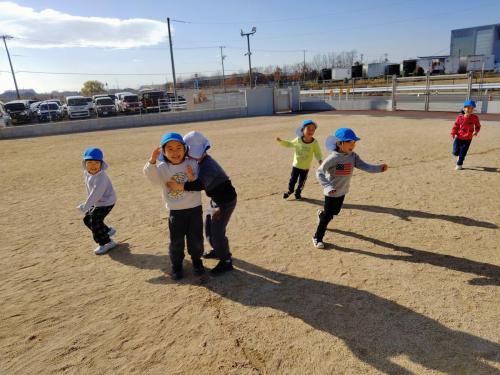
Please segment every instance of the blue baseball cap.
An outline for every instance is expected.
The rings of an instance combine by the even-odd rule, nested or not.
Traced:
[[[340,128],[336,130],[335,135],[338,141],[344,142],[349,141],[356,141],[360,140],[360,138],[356,136],[356,135],[352,129],[348,128]]]
[[[296,131],[295,130],[297,136],[299,137],[303,136],[303,131],[305,127],[309,125],[314,125],[316,129],[317,128],[317,124],[312,120],[311,119],[308,119],[304,120],[300,127],[297,128]]]
[[[198,159],[202,157],[205,152],[210,148],[210,144],[208,140],[202,133],[195,131],[191,131],[184,136],[184,140],[188,148],[188,154],[190,157]]]
[[[88,148],[84,151],[83,158],[85,160],[92,160],[103,161],[103,152],[98,148]]]
[[[170,132],[163,135],[160,141],[160,146],[161,148],[169,142],[172,141],[177,141],[179,142],[183,145],[185,145],[182,135],[174,132]]]
[[[476,108],[476,104],[474,100],[471,100],[469,99],[464,101],[463,107],[472,106],[470,107]]]

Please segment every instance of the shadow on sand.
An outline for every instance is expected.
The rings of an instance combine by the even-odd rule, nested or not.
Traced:
[[[498,370],[487,363],[485,359],[498,364],[500,360],[500,345],[496,343],[462,332],[450,329],[438,322],[403,306],[374,294],[343,285],[292,276],[264,269],[241,260],[235,260],[236,269],[223,277],[210,280],[205,287],[221,296],[246,306],[259,307],[269,307],[301,320],[310,326],[343,340],[357,358],[386,374],[402,374],[409,375],[415,373],[394,362],[392,357],[404,357],[428,369],[448,374],[499,374]]]

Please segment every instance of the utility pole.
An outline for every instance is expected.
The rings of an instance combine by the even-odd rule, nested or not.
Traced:
[[[252,88],[252,79],[251,60],[251,54],[250,47],[249,36],[255,34],[256,30],[256,27],[253,27],[251,32],[247,33],[244,33],[242,29],[241,31],[241,35],[242,37],[245,36],[247,37],[247,44],[248,52],[244,55],[248,55],[249,63],[249,80],[250,88]]]
[[[168,30],[169,37],[170,53],[171,59],[171,63],[173,78],[173,87],[175,100],[176,102],[178,101],[176,87],[176,78],[174,61],[173,52],[170,23],[170,18],[167,18]]]
[[[223,55],[223,48],[225,48],[225,46],[221,46],[219,47],[220,49],[221,56],[222,70],[223,80],[222,80],[224,92],[226,93],[225,80],[224,62],[224,60],[226,57],[227,56]]]
[[[8,58],[12,74],[15,86],[17,98],[19,101],[20,97],[20,96],[16,79],[13,67],[10,56],[6,41],[6,39],[13,39],[13,37],[9,35],[2,35],[1,37],[3,40]]]
[[[306,51],[304,48],[303,53],[303,82],[305,82],[306,78],[306,62],[305,57]]]

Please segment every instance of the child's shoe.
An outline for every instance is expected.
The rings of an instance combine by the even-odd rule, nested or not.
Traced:
[[[204,267],[201,259],[197,259],[199,260],[192,260],[193,268],[195,274],[199,276],[203,275],[205,273],[205,269]]]
[[[297,200],[301,200],[302,198],[301,194],[299,193],[295,193],[295,199]]]
[[[172,267],[172,271],[170,277],[173,281],[179,280],[183,278],[183,270],[182,265],[180,266],[174,266]]]
[[[463,169],[462,165],[456,165],[455,170],[462,170]]]
[[[320,240],[319,240],[315,237],[313,235],[312,240],[313,244],[316,248],[320,249],[324,249],[325,247],[324,243]]]
[[[289,197],[293,192],[287,192],[283,193],[283,199],[288,199]]]
[[[117,243],[112,240],[109,241],[109,242],[104,245],[102,245],[98,247],[94,250],[94,252],[96,255],[100,255],[104,254],[116,246],[117,246]]]
[[[228,259],[224,261],[221,260],[210,272],[212,275],[219,275],[226,272],[230,271],[234,269],[232,264],[232,260],[230,259]]]
[[[215,250],[213,249],[208,252],[203,254],[203,258],[208,259],[218,259],[218,256]]]
[[[108,236],[111,237],[115,235],[116,233],[116,229],[112,227],[109,227]]]

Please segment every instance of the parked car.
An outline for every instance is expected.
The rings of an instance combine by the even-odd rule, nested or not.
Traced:
[[[127,113],[139,113],[141,112],[142,104],[139,100],[138,96],[134,94],[131,94],[127,95],[123,95],[121,100],[117,101],[118,112]]]
[[[120,102],[123,100],[124,96],[129,95],[134,95],[133,93],[129,92],[119,92],[115,94],[115,100],[114,100],[117,111],[119,111],[119,106]]]
[[[95,110],[95,109],[92,97],[84,97],[84,98],[87,103],[88,108],[90,112],[94,112]]]
[[[99,117],[112,115],[116,115],[117,111],[116,110],[115,104],[111,98],[107,96],[103,97],[99,97],[95,99],[95,108],[97,116]]]
[[[32,117],[32,113],[30,109],[29,100],[15,100],[5,104],[5,108],[7,112],[11,118],[13,126],[14,125],[30,123]]]
[[[4,127],[12,125],[11,124],[11,118],[9,114],[7,112],[2,102],[0,102],[0,127]]]
[[[61,120],[63,116],[61,107],[56,102],[50,101],[48,102],[42,102],[38,107],[37,113],[37,117],[39,122],[53,121],[57,121]]]
[[[142,91],[140,95],[140,101],[142,102],[142,106],[146,112],[155,111],[159,111],[159,107],[158,100],[161,99],[165,99],[166,97],[165,92],[163,91],[145,90],[147,91]]]
[[[82,118],[86,118],[90,117],[90,112],[88,107],[87,100],[82,96],[67,96],[66,99],[66,103],[64,106],[63,112],[66,114],[69,119]]]
[[[96,94],[98,95],[93,95],[92,98],[93,103],[97,102],[96,101],[96,99],[101,98],[109,98],[110,96],[106,94]]]

